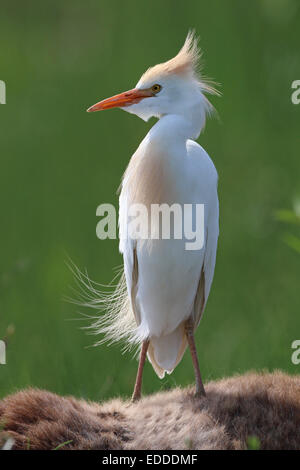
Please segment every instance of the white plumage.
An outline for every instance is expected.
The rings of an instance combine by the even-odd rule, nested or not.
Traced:
[[[205,117],[213,109],[203,93],[215,93],[214,89],[196,75],[196,67],[199,56],[196,40],[189,34],[183,47],[174,59],[149,69],[141,78],[135,89],[100,102],[88,110],[93,111],[118,106],[147,120],[152,116],[159,117],[158,122],[153,126],[132,157],[123,178],[121,189],[119,218],[120,250],[124,258],[124,270],[129,301],[122,313],[128,319],[128,323],[120,321],[120,316],[110,317],[110,322],[104,326],[107,334],[114,339],[124,335],[124,329],[128,328],[128,336],[139,342],[147,342],[148,358],[159,377],[172,372],[181,359],[187,346],[188,336],[185,325],[188,320],[192,321],[193,329],[197,328],[205,306],[213,279],[217,246],[219,212],[217,190],[217,172],[208,154],[194,139],[198,137],[205,124]],[[131,204],[142,203],[148,208],[153,204],[198,204],[204,204],[204,247],[199,250],[186,250],[186,239],[154,240],[148,241],[132,239],[128,236],[129,216],[128,212]],[[134,317],[136,326],[131,325]],[[128,308],[133,312],[128,315]]]
[[[164,149],[159,157],[166,177],[170,178],[172,187],[172,198],[161,202],[185,204],[194,203],[205,204],[205,245],[202,250],[190,251],[185,249],[186,239],[178,240],[158,240],[152,241],[151,251],[145,243],[127,238],[125,234],[128,222],[126,215],[127,207],[134,201],[130,201],[130,189],[127,184],[123,185],[120,197],[120,237],[125,239],[120,242],[120,249],[123,254],[127,288],[130,296],[132,286],[133,258],[133,250],[136,249],[138,264],[138,279],[136,295],[136,307],[140,313],[140,322],[137,335],[141,341],[149,337],[150,341],[148,356],[155,370],[160,377],[164,377],[164,371],[171,372],[182,357],[186,344],[183,323],[192,313],[195,319],[198,313],[194,311],[194,304],[201,273],[203,268],[205,283],[205,303],[209,293],[214,271],[218,232],[218,216],[217,173],[211,160],[202,147],[192,140],[186,140],[179,130],[184,124],[183,119],[167,116],[158,121],[148,134],[135,155],[139,160],[150,158],[152,145],[159,146],[161,142]],[[148,176],[145,172],[141,176],[147,180]]]

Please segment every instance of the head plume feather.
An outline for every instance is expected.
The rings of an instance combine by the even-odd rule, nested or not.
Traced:
[[[190,30],[182,47],[175,57],[163,63],[155,65],[146,71],[141,78],[141,82],[147,82],[160,77],[175,74],[192,78],[198,81],[202,89],[208,93],[214,94],[218,94],[217,90],[213,87],[213,83],[200,75],[200,61],[202,53],[198,45],[198,39],[193,30]]]

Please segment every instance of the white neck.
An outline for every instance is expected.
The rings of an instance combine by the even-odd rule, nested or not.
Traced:
[[[168,114],[162,116],[156,124],[151,129],[148,135],[151,141],[159,141],[161,145],[169,146],[171,142],[172,144],[185,143],[189,139],[196,139],[200,134],[205,122],[205,117],[201,116],[198,116],[198,120],[193,119],[193,115],[190,119],[182,115],[172,114]]]
[[[205,125],[206,120],[206,116],[209,111],[208,103],[204,101],[196,104],[183,114],[179,113],[165,114],[161,115],[159,120],[153,127],[150,132],[153,136],[161,132],[165,133],[165,138],[171,137],[177,140],[177,138],[186,140],[190,139],[194,140],[198,138]]]

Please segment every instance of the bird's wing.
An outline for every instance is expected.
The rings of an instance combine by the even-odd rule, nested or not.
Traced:
[[[219,216],[219,207],[218,200],[216,197],[214,207],[213,207],[211,216],[207,226],[206,241],[205,254],[195,298],[194,307],[194,323],[196,329],[199,324],[209,295],[209,294],[214,274],[219,230],[218,222]]]
[[[135,246],[133,249],[133,263],[132,267],[131,286],[130,294],[131,299],[131,303],[137,326],[139,326],[141,322],[141,316],[138,303],[136,301],[137,292],[138,278],[138,264],[137,251]]]
[[[119,251],[123,254],[124,262],[124,271],[127,287],[127,291],[129,295],[132,311],[134,315],[137,326],[139,326],[141,322],[141,318],[139,306],[136,299],[139,271],[136,241],[128,236],[127,230],[128,196],[126,192],[122,190],[119,199],[119,233],[120,238]]]
[[[192,141],[188,141],[188,154],[193,162],[193,172],[197,175],[202,175],[201,184],[195,194],[195,199],[201,202],[205,202],[205,248],[198,284],[194,300],[194,308],[193,315],[195,328],[199,325],[209,294],[214,274],[219,231],[219,205],[217,193],[217,184],[218,178],[216,170],[213,163],[208,155],[200,145]]]
[[[205,302],[205,276],[203,267],[202,267],[199,281],[195,297],[194,304],[194,328],[196,329],[199,324],[204,310]]]

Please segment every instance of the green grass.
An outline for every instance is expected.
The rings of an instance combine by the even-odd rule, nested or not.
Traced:
[[[122,355],[120,346],[89,348],[96,339],[79,329],[87,322],[70,320],[81,318],[75,307],[62,301],[73,281],[65,262],[69,255],[80,268],[87,268],[92,279],[107,284],[114,275],[113,268],[121,264],[117,241],[99,241],[96,237],[96,207],[103,202],[117,203],[116,189],[130,156],[154,121],[146,123],[119,110],[88,115],[84,110],[99,99],[133,87],[147,67],[171,57],[181,46],[189,28],[194,27],[201,38],[205,62],[205,73],[220,82],[223,97],[211,99],[219,114],[219,120],[211,120],[199,141],[213,158],[219,173],[220,221],[220,237],[215,278],[206,311],[197,335],[200,364],[205,381],[251,369],[280,368],[294,374],[300,370],[290,362],[291,344],[300,332],[299,256],[282,242],[283,226],[272,216],[277,209],[290,208],[299,191],[299,124],[300,106],[291,105],[291,82],[300,77],[299,44],[300,10],[296,1],[238,0],[176,3],[169,1],[133,2],[99,1],[34,1],[18,3],[18,8],[6,0],[1,5],[0,27],[1,61],[0,78],[7,84],[7,105],[0,105],[1,165],[0,178],[1,202],[0,338],[4,336],[8,325],[14,325],[15,331],[8,342],[7,365],[0,367],[0,397],[26,386],[34,386],[97,400],[119,395],[130,396],[138,363],[129,354]],[[187,354],[172,375],[160,382],[148,363],[145,369],[144,389],[146,393],[193,382],[191,357]]]
[[[58,450],[64,447],[73,442],[73,440],[70,440],[66,441],[60,444],[56,447],[52,450]]]
[[[260,450],[260,440],[255,436],[249,436],[247,439],[247,450]]]

